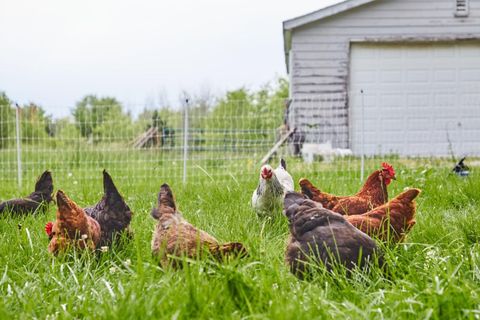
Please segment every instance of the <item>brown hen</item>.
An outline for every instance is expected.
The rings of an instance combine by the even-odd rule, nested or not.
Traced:
[[[58,209],[56,213],[56,220],[53,224],[49,223],[46,228],[50,241],[48,248],[49,252],[56,254],[63,252],[72,247],[80,249],[87,249],[94,250],[100,241],[101,235],[101,231],[100,226],[97,221],[87,215],[84,210],[68,197],[63,191],[59,190],[56,196]]]
[[[193,259],[199,258],[207,252],[220,261],[225,256],[243,256],[247,253],[245,247],[240,243],[231,243],[221,244],[213,237],[204,231],[198,229],[185,220],[177,209],[172,191],[167,184],[163,184],[158,195],[158,206],[152,210],[151,216],[159,221],[155,229],[151,245],[153,255],[158,256],[163,267],[170,265],[174,267],[180,267],[181,263],[177,257],[185,257]]]
[[[386,242],[392,241],[397,242],[403,241],[406,235],[415,224],[416,204],[414,200],[421,191],[418,189],[408,189],[387,203],[368,212],[361,215],[346,216],[347,221],[349,222],[360,230],[373,237],[376,237]]]
[[[387,163],[382,163],[382,169],[374,171],[367,179],[365,183],[359,192],[352,196],[338,196],[323,192],[318,189],[307,179],[301,179],[299,182],[303,194],[312,200],[321,203],[323,207],[344,215],[356,215],[365,213],[387,202],[388,198],[387,186],[390,184],[392,179],[396,180],[394,168]]]

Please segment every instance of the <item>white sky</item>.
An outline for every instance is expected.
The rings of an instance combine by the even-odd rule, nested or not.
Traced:
[[[0,0],[0,91],[5,91],[10,98],[19,103],[36,102],[56,116],[67,115],[74,104],[86,94],[93,94],[114,96],[130,109],[139,110],[149,101],[158,101],[160,96],[166,97],[171,104],[178,104],[181,90],[195,94],[208,89],[216,94],[243,86],[254,89],[278,76],[286,76],[283,51],[282,21],[331,5],[339,0],[254,1],[250,0],[85,0],[79,1],[57,0]]]

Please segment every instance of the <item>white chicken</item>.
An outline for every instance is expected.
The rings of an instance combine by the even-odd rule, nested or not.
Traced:
[[[282,212],[284,196],[288,192],[294,190],[294,185],[292,177],[286,170],[286,163],[284,159],[281,159],[280,164],[275,170],[269,165],[262,166],[260,173],[259,183],[255,191],[253,192],[251,204],[256,213],[260,216],[273,216],[278,212]]]

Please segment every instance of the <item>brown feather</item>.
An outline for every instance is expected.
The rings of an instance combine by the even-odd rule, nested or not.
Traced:
[[[213,256],[220,260],[224,258],[225,257],[244,257],[248,256],[247,250],[246,249],[242,243],[236,242],[231,242],[229,243],[221,244],[221,245],[211,248],[210,249],[210,253],[211,252]]]
[[[346,197],[341,197],[321,191],[317,188],[306,178],[302,178],[299,182],[302,192],[307,198],[319,203],[321,203],[324,208],[331,210],[337,204],[339,200],[340,200]]]
[[[167,184],[163,184],[159,193],[157,208],[152,209],[152,216],[159,221],[153,234],[152,245],[152,251],[153,255],[158,257],[162,266],[166,267],[170,265],[174,267],[179,267],[182,265],[178,261],[178,257],[186,257],[192,259],[196,259],[201,258],[206,252],[218,259],[224,256],[243,256],[247,253],[244,247],[241,243],[229,243],[221,245],[215,238],[204,231],[196,228],[183,218],[176,205],[172,190]]]
[[[64,251],[71,247],[76,247],[80,249],[89,249],[94,250],[99,242],[101,235],[101,230],[97,221],[87,215],[84,210],[68,197],[63,191],[59,190],[57,193],[57,203],[58,209],[56,215],[56,220],[53,224],[51,236],[52,238],[48,247],[49,251],[54,254]]]
[[[346,219],[353,225],[367,234],[378,238],[384,241],[392,241],[399,242],[403,241],[406,235],[416,223],[415,219],[416,207],[415,199],[421,191],[418,189],[410,189],[405,191],[387,203],[368,212],[361,215],[346,216]]]
[[[306,179],[301,179],[299,183],[302,189],[302,193],[312,200],[321,203],[323,207],[344,215],[353,215],[362,214],[371,210],[387,202],[388,200],[387,183],[385,182],[393,178],[387,170],[381,169],[383,170],[377,170],[370,174],[361,189],[354,196],[338,196],[321,191]]]

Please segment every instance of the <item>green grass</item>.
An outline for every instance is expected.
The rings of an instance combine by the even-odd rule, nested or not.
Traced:
[[[135,214],[131,225],[136,237],[122,249],[116,248],[98,256],[87,254],[54,258],[47,253],[48,238],[43,230],[45,223],[54,219],[55,205],[44,215],[21,217],[4,217],[0,219],[0,319],[20,318],[57,319],[87,318],[128,319],[160,318],[295,319],[335,318],[366,319],[478,319],[480,314],[480,179],[476,171],[466,180],[449,174],[449,168],[393,159],[399,180],[392,183],[389,190],[392,197],[409,185],[424,190],[418,201],[417,223],[404,244],[385,249],[390,274],[374,270],[366,275],[358,271],[348,278],[340,269],[332,273],[320,272],[310,281],[301,281],[290,274],[283,261],[288,228],[282,215],[272,222],[267,222],[256,217],[249,207],[251,194],[256,185],[255,173],[245,173],[248,179],[218,178],[217,172],[210,168],[205,172],[198,168],[195,177],[184,187],[179,179],[172,179],[153,172],[148,179],[135,179],[134,171],[122,179],[119,175],[128,174],[117,168],[110,172]],[[159,187],[164,181],[172,185],[181,211],[190,222],[212,234],[222,241],[243,241],[249,250],[251,256],[245,260],[219,264],[208,261],[197,261],[180,271],[162,270],[151,256],[150,243],[155,222],[148,213],[154,204]],[[290,161],[294,180],[306,176],[326,190],[337,193],[351,193],[359,189],[358,172],[334,170],[329,167],[307,166],[298,161]],[[98,174],[98,179],[86,182],[67,178],[54,172],[55,188],[61,188],[81,206],[92,205],[102,196],[101,168],[91,167],[92,175]],[[38,173],[31,170],[26,175],[23,190],[18,192],[14,181],[0,186],[0,197],[4,199],[29,192]],[[74,169],[66,167],[59,171],[63,173]]]

